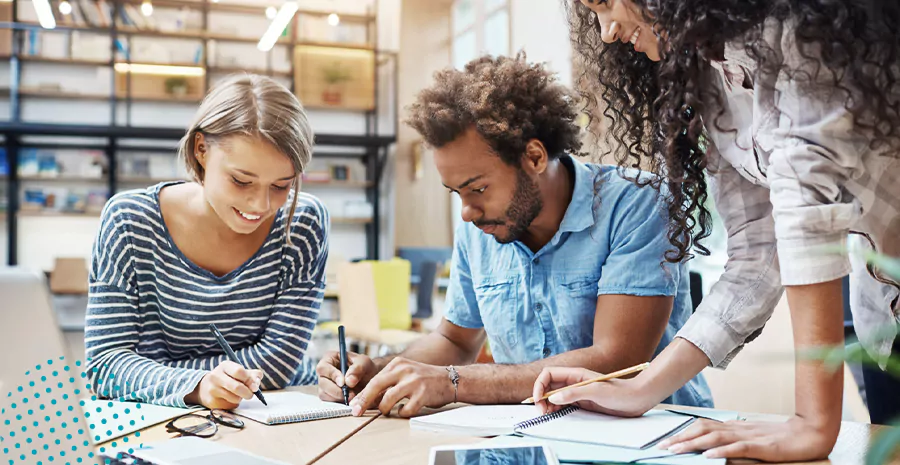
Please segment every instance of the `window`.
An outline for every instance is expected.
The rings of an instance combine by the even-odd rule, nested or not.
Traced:
[[[495,56],[500,55],[506,55],[510,53],[510,43],[509,11],[508,0],[455,0],[452,9],[452,27],[453,35],[452,39],[453,61],[455,67],[460,68],[468,62],[482,54],[487,53]]]
[[[461,69],[470,61],[485,53],[495,56],[510,54],[510,39],[509,0],[455,0],[452,9],[452,63],[455,68]],[[458,195],[452,195],[451,211],[454,230],[461,222],[461,201]]]

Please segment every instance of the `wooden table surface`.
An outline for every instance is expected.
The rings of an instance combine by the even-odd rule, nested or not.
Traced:
[[[477,443],[486,439],[481,438],[439,434],[410,429],[408,420],[392,416],[378,416],[374,410],[361,418],[349,417],[272,426],[266,426],[247,419],[243,430],[235,430],[222,426],[212,440],[259,455],[293,464],[315,463],[319,465],[343,464],[386,465],[426,465],[431,447],[442,445]],[[809,463],[817,465],[834,464],[846,465],[863,464],[865,454],[872,437],[886,427],[852,422],[844,422],[836,445],[828,460]],[[140,438],[130,436],[129,444],[150,443],[173,437],[165,429],[164,423],[142,430]],[[759,414],[741,414],[749,421],[784,421],[787,417]],[[316,394],[316,388],[308,386],[293,389],[311,394]],[[750,461],[731,461],[728,463],[754,463]],[[900,457],[890,463],[900,465]]]
[[[374,413],[363,417],[344,417],[317,421],[293,423],[269,426],[244,418],[245,427],[241,430],[220,426],[216,435],[209,439],[231,447],[239,448],[254,454],[293,464],[305,464],[313,461],[348,438],[375,418]],[[129,436],[128,445],[147,444],[168,439],[176,436],[167,432],[164,423],[140,431],[140,437]],[[287,389],[317,395],[317,389],[314,385]],[[115,441],[109,441],[97,447],[109,445]],[[119,446],[125,443],[118,439]],[[206,414],[202,411],[197,413]]]
[[[317,464],[348,464],[363,463],[367,465],[394,464],[400,465],[427,464],[431,447],[442,445],[469,444],[486,440],[481,438],[439,434],[410,429],[407,419],[381,416],[321,459]],[[852,422],[843,422],[837,443],[828,460],[806,463],[818,465],[835,464],[846,465],[863,464],[865,455],[872,436],[886,427]],[[785,421],[786,417],[774,415],[742,414],[740,415],[750,421]],[[749,463],[759,463],[754,461],[733,461],[728,464]],[[890,463],[900,465],[900,457]],[[698,407],[698,414],[705,410]]]

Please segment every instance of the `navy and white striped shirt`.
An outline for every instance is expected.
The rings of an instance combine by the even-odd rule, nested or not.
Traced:
[[[300,192],[296,211],[290,225],[291,245],[285,241],[284,230],[289,203],[280,209],[263,246],[247,262],[221,278],[189,261],[176,247],[163,220],[159,205],[159,191],[170,183],[162,183],[151,187],[117,194],[105,206],[99,231],[94,245],[90,277],[90,291],[85,332],[85,342],[92,387],[99,396],[171,406],[185,406],[184,396],[193,391],[203,376],[227,359],[207,327],[212,322],[219,328],[244,367],[264,371],[262,389],[278,389],[293,384],[315,382],[314,368],[303,358],[317,320],[324,288],[329,216],[320,200]]]

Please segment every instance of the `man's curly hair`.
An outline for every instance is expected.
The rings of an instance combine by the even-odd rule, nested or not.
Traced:
[[[421,134],[428,145],[439,148],[455,140],[473,126],[499,157],[509,165],[518,166],[529,141],[536,138],[543,144],[550,158],[557,158],[565,153],[578,155],[581,148],[580,129],[575,120],[578,113],[574,94],[556,80],[556,76],[540,64],[529,64],[521,51],[516,57],[497,57],[483,56],[468,63],[462,71],[450,68],[435,73],[434,85],[419,92],[415,103],[407,107],[410,116],[404,122]]]

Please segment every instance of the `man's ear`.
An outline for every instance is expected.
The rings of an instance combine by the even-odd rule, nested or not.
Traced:
[[[543,173],[547,167],[549,157],[547,151],[542,142],[536,139],[530,139],[526,145],[524,156],[522,158],[522,168],[527,172],[539,175]]]

